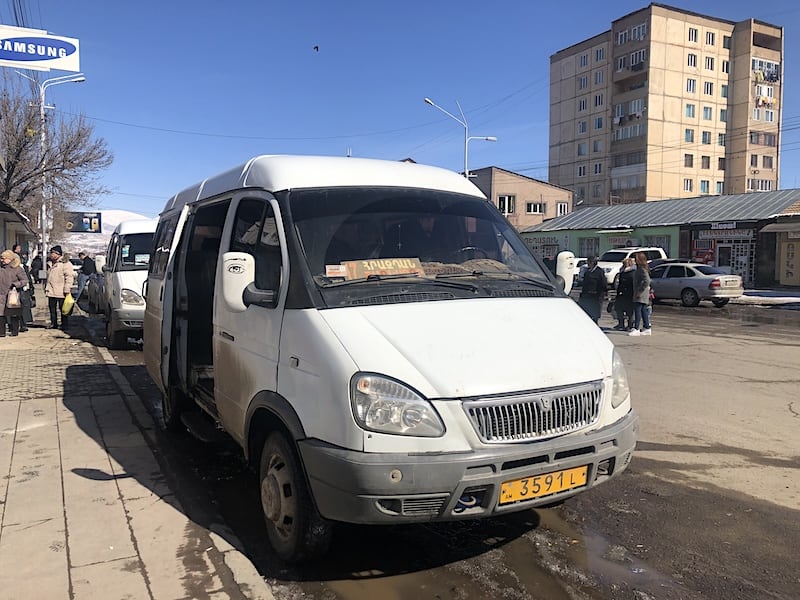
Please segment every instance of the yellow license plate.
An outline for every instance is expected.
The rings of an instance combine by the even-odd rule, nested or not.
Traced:
[[[588,466],[579,467],[505,482],[501,485],[499,505],[532,499],[583,486],[587,484]]]

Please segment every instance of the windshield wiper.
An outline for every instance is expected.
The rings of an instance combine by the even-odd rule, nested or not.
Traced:
[[[475,270],[467,273],[462,273],[440,274],[436,275],[436,279],[462,278],[469,277],[479,277],[517,279],[524,281],[542,289],[554,291],[555,287],[549,283],[532,278],[516,273],[486,272]]]
[[[342,281],[320,284],[320,287],[328,289],[329,288],[340,287],[354,284],[393,280],[408,278],[414,278],[414,284],[420,284],[435,285],[460,289],[473,292],[478,291],[479,288],[474,285],[465,283],[437,280],[420,277],[418,273],[408,273],[406,274],[394,274],[386,275],[372,274],[366,277]]]

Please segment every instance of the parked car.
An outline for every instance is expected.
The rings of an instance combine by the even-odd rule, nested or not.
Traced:
[[[617,277],[622,266],[622,262],[625,258],[632,257],[635,253],[640,252],[644,253],[648,261],[656,259],[667,259],[667,254],[661,247],[624,247],[609,250],[602,254],[598,261],[598,266],[602,268],[606,276],[607,283],[615,288],[617,283]]]
[[[703,264],[686,262],[682,263],[668,263],[657,266],[651,270],[651,287],[654,292],[656,300],[669,299],[680,299],[683,306],[697,306],[701,300],[709,300],[718,308],[727,304],[731,298],[736,298],[742,296],[744,292],[742,278],[738,275],[727,274],[712,266]]]

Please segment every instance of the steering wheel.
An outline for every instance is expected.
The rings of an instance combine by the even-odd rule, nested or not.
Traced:
[[[453,256],[461,258],[463,257],[463,260],[482,259],[488,259],[489,257],[488,253],[481,248],[474,246],[465,246],[454,252],[453,251]]]

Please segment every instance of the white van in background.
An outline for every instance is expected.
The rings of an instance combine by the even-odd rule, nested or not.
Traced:
[[[142,337],[145,305],[144,290],[153,242],[153,236],[159,221],[155,220],[133,220],[120,222],[115,229],[108,244],[104,263],[98,277],[97,287],[99,294],[96,309],[104,314],[108,347],[114,350],[123,347],[127,342],[128,337]]]
[[[148,276],[144,336],[145,365],[162,392],[163,425],[202,433],[203,423],[219,426],[239,444],[257,473],[269,542],[283,560],[296,561],[317,557],[327,550],[334,522],[396,524],[491,517],[558,502],[620,474],[630,464],[639,421],[632,408],[625,369],[611,342],[537,261],[510,224],[470,181],[450,171],[418,164],[341,157],[261,156],[183,190],[168,201],[161,214]],[[558,275],[572,284],[572,254],[557,262]]]

